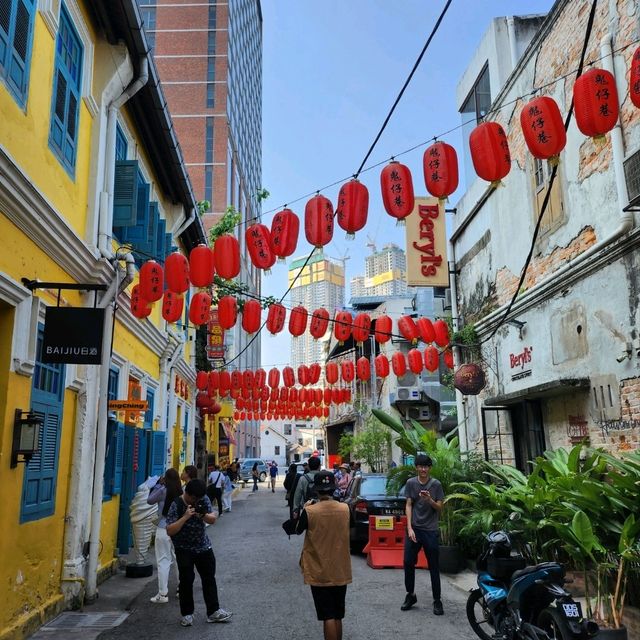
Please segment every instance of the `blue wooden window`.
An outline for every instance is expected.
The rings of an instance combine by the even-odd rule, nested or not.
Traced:
[[[116,130],[115,156],[115,160],[118,161],[126,160],[127,156],[128,146],[127,138],[122,130],[118,124]]]
[[[110,500],[113,492],[117,442],[117,423],[115,419],[109,419],[107,424],[105,462],[103,486],[103,500]],[[117,400],[119,380],[119,370],[115,367],[111,367],[109,371],[107,401]]]
[[[156,475],[160,476],[164,475],[165,470],[166,452],[166,432],[162,431],[154,431],[149,433],[151,437],[150,446],[150,454],[148,457],[150,468],[149,466],[148,475],[152,476]]]
[[[56,43],[56,53],[54,67],[54,77],[49,144],[55,154],[70,174],[74,175],[77,151],[78,121],[81,90],[83,47],[66,9],[61,5],[59,28]]]
[[[138,204],[139,173],[138,162],[134,160],[120,160],[116,159],[115,167],[114,190],[113,213],[113,224],[114,230],[123,227],[131,226],[136,224]],[[127,231],[123,229],[120,229],[119,235]]]
[[[0,0],[0,76],[20,106],[25,108],[27,99],[30,62],[32,48],[36,0]]]
[[[20,522],[25,522],[39,519],[53,514],[55,510],[55,502],[61,429],[62,421],[65,367],[61,364],[45,364],[41,362],[43,332],[41,327],[38,332],[37,349],[37,356],[31,391],[31,409],[44,420],[40,430],[38,451],[25,466],[21,504]]]
[[[151,389],[147,389],[147,395],[146,399],[148,404],[148,407],[145,413],[144,424],[144,429],[152,429],[153,427],[154,404],[155,400],[155,392]]]

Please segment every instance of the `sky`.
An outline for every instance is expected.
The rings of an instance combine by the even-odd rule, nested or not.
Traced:
[[[295,257],[306,257],[311,250],[304,237],[304,207],[311,194],[319,190],[335,204],[339,185],[324,189],[328,184],[347,179],[357,171],[445,4],[445,0],[262,0],[263,26],[263,98],[262,183],[271,195],[263,204],[263,223],[270,225],[274,213],[287,204],[301,219],[301,232]],[[421,148],[396,158],[411,168],[416,195],[426,195],[422,171],[422,154],[435,135],[454,146],[462,158],[460,129],[446,135],[440,135],[461,125],[456,102],[456,87],[493,17],[547,13],[554,0],[454,0],[366,166],[377,164],[419,144]],[[364,273],[364,258],[371,250],[366,243],[373,242],[378,248],[390,241],[404,247],[404,230],[382,208],[379,181],[381,166],[362,173],[359,179],[368,187],[370,197],[368,223],[352,242],[345,239],[345,233],[336,223],[333,241],[324,249],[327,256],[345,260],[348,304],[350,278]],[[262,367],[283,366],[289,362],[290,336],[286,330],[274,338],[265,330],[262,340]],[[279,263],[262,280],[262,294],[280,298],[287,288],[287,266]]]

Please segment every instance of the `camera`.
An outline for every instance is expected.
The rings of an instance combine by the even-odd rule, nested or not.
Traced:
[[[205,499],[203,498],[199,498],[201,499],[198,499],[194,506],[194,509],[197,514],[202,515],[206,515],[208,512],[207,504]]]

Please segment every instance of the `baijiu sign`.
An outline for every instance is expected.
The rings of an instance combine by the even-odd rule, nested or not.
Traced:
[[[42,352],[42,362],[47,363],[82,364],[101,364],[102,356],[102,344],[105,310],[100,308],[92,308],[56,307],[50,306],[46,308]]]

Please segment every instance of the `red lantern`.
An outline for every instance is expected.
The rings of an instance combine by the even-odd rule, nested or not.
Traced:
[[[252,263],[258,268],[267,271],[275,264],[276,256],[273,252],[271,245],[271,235],[267,225],[257,223],[252,225],[246,229],[245,235],[247,250],[250,256]]]
[[[596,137],[602,136],[614,128],[618,119],[619,105],[615,79],[611,73],[604,69],[593,68],[576,78],[573,92],[576,123],[579,129],[585,136]]]
[[[140,295],[146,300],[151,303],[159,300],[163,294],[164,277],[162,265],[153,260],[149,260],[142,265],[140,272],[139,284],[140,288]]]
[[[254,375],[253,371],[249,370],[245,370],[242,374],[242,384],[243,388],[252,389],[254,385]]]
[[[254,386],[259,389],[263,389],[265,384],[266,378],[266,374],[265,369],[259,368],[255,371],[254,380]]]
[[[368,358],[363,356],[357,360],[356,367],[357,375],[358,379],[364,381],[368,381],[371,375],[371,371],[370,362]]]
[[[323,308],[319,308],[314,311],[311,317],[310,327],[309,329],[310,333],[314,339],[319,339],[323,337],[327,331],[329,319],[329,314],[327,310]]]
[[[289,403],[294,404],[298,402],[299,393],[297,388],[293,386],[292,385],[289,389],[289,395],[288,399]]]
[[[307,400],[307,391],[304,387],[298,391],[298,401],[301,403],[305,403]]]
[[[151,306],[140,294],[140,285],[136,285],[132,288],[131,292],[130,309],[135,318],[142,319],[148,317],[152,310]]]
[[[309,384],[309,371],[307,365],[300,365],[298,368],[298,381],[300,385],[305,386]]]
[[[215,239],[213,250],[215,271],[221,278],[229,280],[234,278],[240,274],[240,252],[239,243],[236,237],[230,234],[224,234]]]
[[[272,250],[276,257],[283,260],[293,254],[296,248],[299,232],[299,218],[293,211],[285,208],[274,216],[271,227],[271,242]]]
[[[275,335],[283,330],[286,317],[286,309],[281,303],[274,303],[269,306],[266,324],[267,328],[272,335]]]
[[[442,200],[454,193],[458,186],[459,179],[458,172],[458,163],[456,151],[452,146],[444,142],[438,141],[426,149],[423,156],[423,167],[425,183],[428,192],[433,196]]]
[[[390,216],[394,217],[400,222],[404,220],[413,211],[415,202],[412,178],[411,173],[408,167],[393,160],[390,164],[383,168],[380,177],[383,203],[386,211]]]
[[[208,384],[208,376],[207,372],[203,371],[198,371],[196,375],[196,386],[199,391],[203,391],[207,390]]]
[[[246,300],[242,312],[242,327],[245,332],[249,334],[255,333],[260,329],[261,321],[261,306],[259,302],[255,300]]]
[[[270,370],[268,376],[268,384],[272,389],[276,389],[279,385],[280,379],[280,371],[275,367]]]
[[[344,360],[341,364],[341,375],[343,382],[350,383],[354,380],[355,374],[355,370],[354,363],[350,360]]]
[[[235,411],[233,415],[233,418],[236,422],[240,420],[240,413],[239,411]]]
[[[246,412],[242,411],[241,413],[240,411],[240,419],[241,421],[245,421],[247,419],[247,415]]]
[[[410,370],[415,374],[418,375],[422,372],[423,368],[423,360],[421,352],[417,349],[414,348],[409,351],[407,355],[407,358]]]
[[[240,397],[241,398],[236,399],[235,402],[235,407],[237,410],[241,410],[245,409],[245,403],[244,399]]]
[[[343,401],[343,397],[342,388],[339,388],[335,387],[331,389],[332,397],[332,403],[335,404],[341,404]]]
[[[428,371],[433,372],[437,370],[439,362],[439,353],[435,346],[430,346],[425,349],[424,354],[424,363],[425,367]]]
[[[303,334],[306,328],[308,315],[306,308],[302,306],[297,306],[291,310],[289,320],[289,331],[293,337],[297,337]]]
[[[282,374],[283,376],[283,381],[286,387],[294,387],[295,383],[295,375],[293,370],[289,365],[283,368]]]
[[[395,352],[392,356],[392,368],[394,373],[398,378],[402,377],[406,374],[407,370],[407,365],[405,355],[401,352]]]
[[[333,385],[337,383],[338,379],[338,368],[337,363],[333,362],[328,362],[325,367],[325,378],[327,383]]]
[[[479,177],[490,182],[495,188],[509,172],[511,167],[511,158],[506,134],[501,125],[495,122],[484,122],[476,127],[470,134],[469,143],[472,161],[476,172]]]
[[[371,323],[371,319],[369,315],[365,313],[358,313],[353,320],[353,337],[356,342],[357,343],[361,344],[365,342],[369,339]]]
[[[392,321],[390,317],[386,315],[382,315],[375,319],[375,340],[380,344],[386,343],[390,340],[392,332]]]
[[[349,388],[343,388],[341,393],[341,397],[342,403],[349,403],[351,400],[351,389]]]
[[[314,361],[309,367],[309,383],[313,385],[317,384],[320,378],[321,370],[320,364]]]
[[[545,96],[532,99],[524,106],[520,114],[520,121],[525,141],[532,155],[536,158],[546,160],[557,157],[566,145],[566,133],[561,113],[557,104],[552,98]]]
[[[191,282],[195,287],[207,287],[211,285],[213,281],[214,271],[214,261],[213,254],[209,248],[204,244],[200,244],[192,249],[189,256],[189,274]]]
[[[631,62],[629,82],[629,87],[630,99],[635,106],[640,108],[640,47],[638,47],[633,54]]]
[[[320,248],[331,242],[333,234],[333,219],[334,215],[332,205],[329,199],[319,194],[308,200],[305,209],[305,235],[308,242],[315,247]]]
[[[443,320],[438,320],[433,323],[435,337],[435,341],[438,346],[444,347],[448,345],[450,340],[449,335],[449,328],[447,323]]]
[[[164,293],[162,305],[162,318],[169,323],[176,323],[182,316],[184,301],[182,294],[177,294],[172,291],[168,290]]]
[[[231,372],[231,388],[234,389],[240,389],[242,386],[242,376],[241,372],[236,370],[236,371]]]
[[[212,404],[212,400],[204,393],[198,393],[196,397],[196,407],[202,409],[209,408]]]
[[[419,335],[418,327],[413,319],[409,315],[404,315],[399,319],[398,324],[398,328],[400,332],[405,339],[413,344],[417,342]]]
[[[197,326],[203,325],[208,323],[210,318],[211,296],[205,292],[198,292],[192,298],[190,304],[189,315],[189,319],[191,323]]]
[[[435,341],[435,332],[433,324],[430,319],[425,317],[422,317],[417,320],[416,324],[420,335],[421,340],[426,343],[431,343]]]
[[[334,335],[341,345],[350,338],[352,331],[353,318],[350,312],[346,311],[340,311],[336,313],[334,324]]]
[[[389,374],[390,369],[389,365],[389,361],[386,355],[380,354],[375,357],[374,361],[376,376],[380,378],[386,378]]]
[[[215,415],[221,412],[222,408],[220,404],[218,402],[214,402],[212,406],[210,408],[210,413],[214,415]]]
[[[448,349],[443,352],[443,361],[445,365],[448,369],[453,369],[454,367],[454,361],[453,352],[449,349]]]
[[[218,319],[220,326],[224,329],[230,329],[235,326],[237,319],[237,302],[234,296],[224,296],[218,300]]]
[[[210,371],[208,374],[208,386],[207,386],[209,394],[212,395],[220,388],[220,373],[217,371]]]
[[[365,225],[367,220],[369,200],[369,195],[366,186],[356,179],[354,179],[341,186],[338,197],[338,202],[336,210],[336,215],[339,226],[347,232],[347,238],[352,239],[357,231],[361,230]]]
[[[230,390],[231,386],[231,377],[229,371],[224,370],[219,373],[219,388],[222,395],[226,395],[226,393]]]
[[[185,293],[189,288],[189,262],[185,256],[178,252],[173,252],[166,258],[165,265],[165,278],[168,289],[175,293]]]
[[[330,414],[330,410],[328,406],[324,406],[326,407],[323,407],[322,412],[323,417],[328,418]]]

